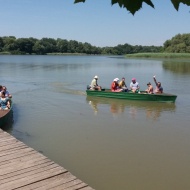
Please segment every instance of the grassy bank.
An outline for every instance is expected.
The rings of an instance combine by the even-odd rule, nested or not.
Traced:
[[[135,54],[126,54],[125,57],[130,58],[190,58],[190,53],[139,53]]]
[[[0,52],[0,55],[10,55],[10,52]]]
[[[46,54],[43,55],[86,55],[88,54],[76,53],[48,53]],[[0,52],[0,55],[29,55],[28,53],[24,53],[16,52],[17,53],[13,52]],[[38,55],[34,53],[32,54],[31,55]]]
[[[47,53],[47,55],[86,55],[88,54],[80,53]]]

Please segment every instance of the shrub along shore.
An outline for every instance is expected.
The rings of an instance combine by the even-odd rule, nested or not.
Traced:
[[[134,54],[126,54],[125,57],[128,58],[190,58],[190,53],[138,53]]]

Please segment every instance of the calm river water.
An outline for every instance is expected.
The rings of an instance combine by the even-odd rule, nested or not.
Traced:
[[[92,56],[16,56],[0,55],[0,83],[6,86],[13,96],[14,106],[14,122],[7,130],[15,137],[37,150],[64,167],[79,178],[97,190],[185,190],[190,189],[190,115],[190,60],[174,59],[165,60],[127,59],[120,57]],[[158,81],[161,81],[165,92],[172,93],[178,96],[175,104],[171,103],[161,103],[126,101],[120,100],[87,97],[85,93],[86,85],[90,83],[95,74],[99,76],[99,84],[104,87],[109,87],[113,79],[125,77],[128,87],[132,77],[136,77],[142,90],[146,89],[147,82],[153,82],[152,76],[156,75]]]

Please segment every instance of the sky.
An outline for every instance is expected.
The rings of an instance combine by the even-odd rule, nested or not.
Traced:
[[[118,4],[111,5],[111,0],[88,0],[84,3],[80,3],[74,4],[74,0],[0,0],[0,37],[7,36],[14,36],[17,38],[26,38],[33,37],[39,39],[44,37],[57,39],[58,38],[69,40],[75,40],[84,43],[86,42],[98,47],[115,46],[127,43],[131,45],[139,45],[148,46],[153,45],[158,46],[162,46],[164,42],[178,34],[190,33],[190,7],[184,4],[180,4],[179,12],[175,10],[170,0],[151,0],[155,6],[155,10],[144,2],[142,7],[134,16],[125,9],[124,8],[120,8]]]

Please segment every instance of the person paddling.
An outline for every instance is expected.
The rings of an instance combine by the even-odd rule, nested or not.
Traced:
[[[89,89],[93,90],[97,90],[101,91],[101,86],[98,85],[97,81],[99,77],[97,75],[95,76],[94,77],[92,81],[90,86],[92,87]]]

